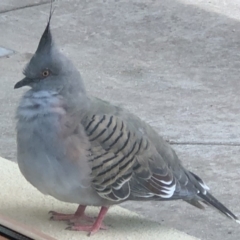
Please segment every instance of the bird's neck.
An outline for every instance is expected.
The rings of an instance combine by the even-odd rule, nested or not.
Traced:
[[[65,114],[65,108],[63,99],[57,92],[44,90],[35,92],[31,90],[29,90],[23,97],[19,106],[17,110],[17,118],[20,119],[22,118],[26,120],[31,119],[42,116],[47,116],[51,114],[61,115]]]

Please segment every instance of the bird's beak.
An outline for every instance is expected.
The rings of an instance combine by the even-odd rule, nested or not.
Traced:
[[[31,79],[30,79],[26,77],[24,78],[15,84],[14,89],[21,88],[21,87],[29,85],[29,84],[31,81]]]

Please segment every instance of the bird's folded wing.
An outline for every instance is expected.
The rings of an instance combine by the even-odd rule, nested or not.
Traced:
[[[174,172],[170,168],[155,148],[150,139],[144,134],[136,129],[128,127],[128,122],[115,115],[106,114],[104,115],[93,115],[85,117],[82,123],[91,144],[88,157],[92,170],[93,186],[101,197],[114,201],[122,201],[128,198],[158,198],[166,199],[167,198],[178,198],[188,194],[188,190],[182,191],[180,178],[185,181],[182,185],[187,185],[186,175],[178,177],[174,176]]]

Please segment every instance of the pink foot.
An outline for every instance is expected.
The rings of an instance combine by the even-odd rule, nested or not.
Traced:
[[[102,230],[106,230],[109,228],[102,223],[100,226],[95,226],[94,224],[92,225],[82,225],[78,223],[76,223],[74,224],[73,225],[66,228],[67,230],[80,231],[84,231],[89,232],[89,236],[94,234],[100,230],[100,229]]]
[[[85,231],[89,232],[89,236],[94,234],[100,230],[101,229],[106,230],[107,228],[102,222],[107,212],[108,208],[106,207],[102,207],[96,220],[93,225],[83,225],[79,223],[73,223],[72,226],[67,227],[66,229],[70,230],[81,231]]]
[[[57,221],[69,221],[74,223],[76,222],[80,222],[82,220],[88,222],[94,222],[94,218],[92,218],[88,216],[86,216],[84,212],[86,208],[86,206],[84,206],[80,205],[77,210],[74,214],[67,214],[59,213],[54,211],[50,211],[49,214],[51,214],[50,220]]]

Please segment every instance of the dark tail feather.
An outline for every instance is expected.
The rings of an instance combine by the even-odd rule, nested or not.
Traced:
[[[183,200],[190,204],[200,209],[204,210],[205,208],[199,201],[195,199],[190,199],[192,200]]]
[[[221,203],[209,193],[204,194],[200,192],[198,195],[204,203],[215,208],[223,214],[229,218],[236,221],[236,222],[240,224],[240,220],[228,209]]]

